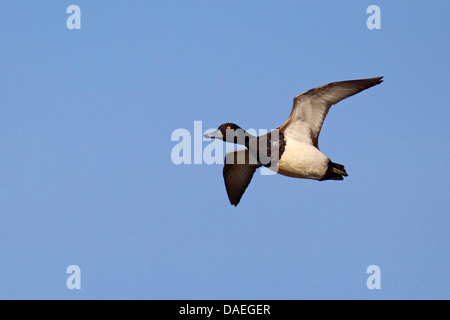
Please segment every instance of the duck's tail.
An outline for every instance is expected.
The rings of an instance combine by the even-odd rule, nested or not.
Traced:
[[[334,163],[330,161],[328,165],[328,168],[326,173],[322,179],[320,180],[343,180],[345,176],[346,178],[348,175],[343,165],[335,163]]]

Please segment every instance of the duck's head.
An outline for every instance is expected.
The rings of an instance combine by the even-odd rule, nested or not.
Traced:
[[[233,123],[225,123],[220,125],[218,129],[211,133],[206,133],[203,137],[210,138],[219,139],[231,143],[235,143],[245,144],[246,140],[245,137],[249,135],[247,132],[237,125]],[[242,139],[242,143],[241,142],[241,137]]]

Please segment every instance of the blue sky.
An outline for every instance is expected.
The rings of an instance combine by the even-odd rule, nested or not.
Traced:
[[[450,176],[448,81],[450,48],[449,43],[449,1],[338,1],[332,3],[325,1],[41,1],[5,1],[0,7],[0,179],[1,183],[0,202],[0,299],[450,299],[448,183]],[[342,182],[330,181],[320,182],[256,174],[237,208],[230,206],[224,187],[221,165],[174,165],[171,160],[172,132],[181,127],[193,132],[194,121],[202,121],[204,130],[232,121],[244,128],[273,129],[283,124],[290,112],[294,95],[328,82],[384,75],[384,83],[339,103],[330,110],[320,137],[320,149],[335,162],[345,164],[349,177]],[[81,7],[81,30],[68,30],[66,8],[73,3]],[[374,4],[381,8],[381,30],[368,30],[366,7]],[[368,290],[366,267],[377,264],[381,270],[381,290]],[[81,290],[67,290],[67,266],[78,265],[81,270]]]

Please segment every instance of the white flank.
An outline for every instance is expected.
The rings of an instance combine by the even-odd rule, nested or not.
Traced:
[[[292,177],[319,180],[325,175],[328,167],[329,158],[319,151],[317,148],[310,144],[286,136],[286,143],[285,150],[280,159],[278,166],[269,168],[270,169],[283,175]]]

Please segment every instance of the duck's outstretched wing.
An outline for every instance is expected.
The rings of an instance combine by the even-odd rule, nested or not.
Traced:
[[[237,206],[241,198],[249,184],[257,168],[261,166],[257,161],[250,153],[248,149],[244,149],[240,150],[236,150],[228,152],[225,157],[225,161],[223,169],[223,175],[227,193],[230,201],[232,205]]]
[[[327,114],[331,106],[346,98],[356,94],[364,90],[381,83],[383,77],[336,82],[320,86],[303,93],[295,97],[293,107],[290,115],[286,122],[279,129],[286,135],[311,144],[318,148],[318,140],[322,125]]]

